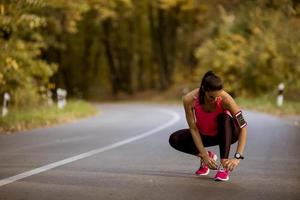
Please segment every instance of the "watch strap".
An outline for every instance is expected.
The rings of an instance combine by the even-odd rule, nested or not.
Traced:
[[[240,153],[236,152],[238,153],[235,153],[234,157],[237,159],[244,159],[244,155],[243,157]]]

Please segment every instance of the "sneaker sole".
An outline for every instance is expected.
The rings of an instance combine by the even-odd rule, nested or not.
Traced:
[[[195,173],[196,176],[204,176],[209,174],[210,170],[209,168],[208,171],[204,174],[197,174]]]
[[[215,177],[215,181],[221,181],[225,182],[229,180],[229,177],[225,178],[227,179],[218,178],[220,177],[216,178]]]

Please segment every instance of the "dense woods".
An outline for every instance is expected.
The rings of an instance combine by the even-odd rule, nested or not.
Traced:
[[[44,97],[48,89],[63,88],[67,89],[69,96],[90,99],[98,99],[123,93],[131,95],[142,91],[151,90],[164,91],[175,85],[182,86],[197,86],[203,73],[210,68],[224,79],[227,90],[242,95],[259,95],[276,90],[278,84],[282,82],[286,84],[288,98],[300,99],[300,2],[295,0],[253,0],[249,1],[237,0],[232,1],[220,0],[207,1],[201,0],[29,0],[0,0],[0,90],[1,98],[5,92],[10,92],[14,105],[36,104]]]

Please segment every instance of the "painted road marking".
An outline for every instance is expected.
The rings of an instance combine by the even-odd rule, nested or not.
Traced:
[[[107,146],[92,150],[88,152],[77,155],[66,159],[49,164],[29,171],[20,174],[7,178],[0,180],[0,187],[14,182],[23,179],[27,177],[41,173],[57,167],[65,165],[72,162],[98,154],[118,147],[146,137],[155,134],[164,129],[176,123],[180,118],[179,114],[170,110],[160,109],[159,110],[159,111],[167,114],[172,116],[174,118],[168,122],[158,127],[151,130],[130,138],[111,144]]]

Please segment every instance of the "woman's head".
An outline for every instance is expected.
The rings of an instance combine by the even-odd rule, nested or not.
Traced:
[[[211,71],[207,71],[209,72],[206,72],[202,79],[201,84],[199,90],[200,90],[199,95],[199,102],[200,104],[204,104],[205,95],[209,102],[210,103],[214,103],[217,96],[219,96],[219,94],[223,88],[223,83],[220,77],[216,75]]]

